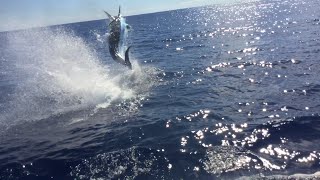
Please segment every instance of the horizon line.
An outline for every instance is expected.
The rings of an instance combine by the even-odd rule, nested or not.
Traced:
[[[79,21],[68,22],[55,24],[42,25],[36,26],[32,26],[24,28],[17,28],[6,30],[0,30],[0,33],[5,33],[17,31],[21,31],[26,30],[40,28],[45,28],[54,26],[58,26],[71,24],[78,23],[87,22],[103,20],[107,19],[109,18],[103,18],[101,19],[91,19]],[[146,15],[160,13],[172,11],[188,9],[194,8],[198,8],[211,6],[218,5],[223,5],[221,4],[211,4],[209,5],[202,5],[198,6],[186,7],[174,9],[162,10],[153,12],[149,12],[138,14],[133,14],[123,17],[131,17],[135,16]],[[229,3],[228,5],[230,5]]]

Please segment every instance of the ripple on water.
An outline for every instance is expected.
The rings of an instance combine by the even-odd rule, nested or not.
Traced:
[[[129,149],[117,152],[99,154],[93,157],[87,159],[83,159],[81,163],[72,168],[71,176],[78,179],[138,179],[142,178],[151,177],[158,179],[162,179],[164,174],[169,172],[172,166],[168,159],[159,152],[155,150],[143,148],[134,147]]]
[[[317,166],[320,162],[320,157],[319,146],[316,142],[319,136],[319,128],[317,124],[320,120],[319,116],[312,116],[310,117],[302,117],[285,120],[281,119],[270,121],[262,125],[246,124],[248,123],[238,124],[228,124],[218,123],[212,126],[192,130],[191,132],[181,138],[180,142],[181,146],[181,153],[193,154],[197,152],[201,154],[201,149],[205,150],[204,157],[199,159],[202,164],[199,169],[208,173],[223,177],[238,176],[249,171],[257,173],[262,172],[266,174],[273,172],[281,174],[291,174],[295,172],[299,169],[299,172],[313,173],[313,170],[308,170],[308,168]],[[198,148],[193,147],[198,145]]]

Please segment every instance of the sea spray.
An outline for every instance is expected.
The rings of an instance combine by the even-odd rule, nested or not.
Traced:
[[[8,34],[9,45],[6,49],[10,54],[10,62],[13,69],[7,75],[12,78],[18,75],[16,87],[14,91],[11,95],[11,100],[2,116],[1,124],[14,124],[23,121],[32,121],[41,119],[71,111],[75,111],[91,107],[96,109],[101,107],[105,108],[115,100],[122,100],[134,98],[138,93],[134,87],[127,87],[131,83],[127,79],[134,74],[138,76],[137,80],[147,78],[148,76],[135,71],[128,73],[110,73],[109,65],[98,59],[93,50],[89,48],[81,38],[76,36],[71,32],[67,32],[63,30],[37,29],[39,30],[32,29]],[[141,84],[138,86],[141,90]],[[144,87],[143,89],[149,89]]]

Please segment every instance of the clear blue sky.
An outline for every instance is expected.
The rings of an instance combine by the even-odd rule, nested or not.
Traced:
[[[241,0],[0,0],[0,31],[2,31],[48,25],[59,24],[99,19],[106,18],[102,10],[105,10],[112,14],[116,14],[118,10],[118,6],[122,5],[122,14],[127,15],[141,14],[188,7],[200,6],[210,4],[239,2]]]

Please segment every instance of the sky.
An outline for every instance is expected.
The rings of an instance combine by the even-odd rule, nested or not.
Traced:
[[[111,14],[117,15],[119,4],[122,8],[122,14],[125,16],[155,12],[191,7],[214,4],[229,3],[234,3],[240,0],[0,0],[0,31],[4,31],[51,25],[68,23],[93,20],[106,18],[102,10],[105,10]]]

